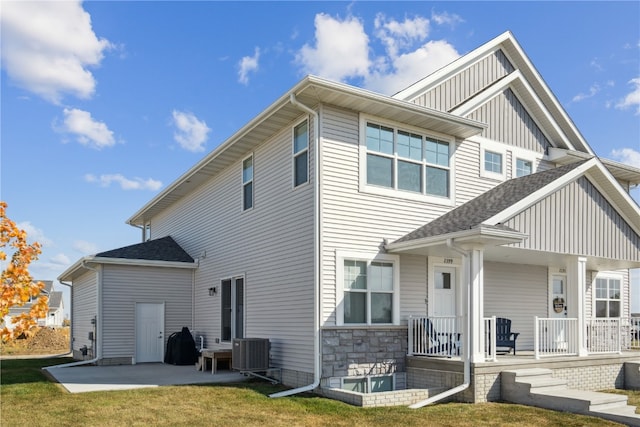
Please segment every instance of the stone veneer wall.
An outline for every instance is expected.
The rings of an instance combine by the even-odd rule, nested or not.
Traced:
[[[405,371],[405,362],[407,351],[408,339],[406,326],[391,326],[385,327],[350,328],[346,327],[322,328],[322,378],[352,376],[362,376],[386,374]]]

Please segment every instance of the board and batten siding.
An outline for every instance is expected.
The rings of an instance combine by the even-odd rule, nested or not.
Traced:
[[[548,252],[571,254],[593,257],[634,261],[640,261],[640,238],[587,178],[581,177],[512,218],[504,222],[504,225],[528,235],[527,239],[511,246]]]
[[[102,330],[103,358],[135,357],[136,346],[135,327],[135,317],[136,303],[164,303],[164,339],[163,348],[166,348],[167,339],[171,333],[180,331],[184,326],[191,327],[192,317],[192,269],[108,265],[104,265],[103,270],[102,281],[102,300],[104,321]]]
[[[72,332],[71,337],[73,351],[79,351],[85,344],[88,348],[92,348],[92,343],[89,339],[89,332],[94,332],[94,326],[90,321],[98,314],[97,305],[97,273],[93,271],[87,271],[79,277],[73,280],[72,288],[73,300],[71,317],[72,323]]]
[[[244,309],[245,337],[269,339],[271,344],[271,362],[273,366],[309,373],[313,371],[314,242],[313,157],[313,118],[309,119],[310,142],[309,149],[309,183],[293,188],[292,128],[306,116],[302,115],[272,138],[254,149],[254,208],[242,212],[242,159],[201,185],[151,221],[153,237],[170,235],[193,257],[199,260],[199,267],[195,274],[195,331],[205,335],[206,346],[231,345],[215,342],[221,338],[220,285],[222,279],[244,276],[245,292]],[[209,296],[210,287],[218,287],[217,295]]]
[[[534,350],[534,340],[535,316],[546,317],[548,312],[548,269],[542,266],[502,263],[484,261],[484,317],[494,316],[512,319],[512,331],[521,333],[516,342],[518,350]]]
[[[466,116],[468,118],[489,124],[483,131],[480,136],[539,153],[544,153],[550,143],[542,131],[511,89],[507,89],[502,93],[495,97]]]
[[[458,73],[427,92],[416,97],[411,101],[419,105],[443,111],[451,111],[457,106],[480,92],[495,82],[514,71],[514,68],[500,49]]]

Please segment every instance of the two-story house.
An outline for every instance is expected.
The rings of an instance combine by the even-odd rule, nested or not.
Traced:
[[[640,268],[640,210],[627,191],[640,183],[640,170],[597,157],[509,31],[391,97],[308,75],[130,217],[127,223],[141,229],[142,243],[82,258],[58,278],[72,283],[74,356],[81,358],[80,348],[90,348],[97,364],[162,362],[167,335],[186,326],[205,337],[206,347],[230,347],[233,338],[262,337],[270,340],[270,365],[278,369],[283,383],[301,390],[368,392],[435,387],[455,388],[473,366],[474,380],[459,390],[459,400],[482,401],[500,398],[499,364],[511,360],[495,352],[495,317],[510,319],[517,337],[517,353],[537,365],[547,356],[564,357],[569,370],[576,359],[593,361],[593,372],[621,370],[629,345],[630,290],[629,268]],[[618,377],[602,373],[598,388],[614,387]]]

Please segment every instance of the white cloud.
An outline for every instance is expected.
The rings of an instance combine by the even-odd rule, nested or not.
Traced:
[[[98,247],[96,244],[82,240],[75,240],[72,245],[73,249],[84,255],[94,254],[98,252]]]
[[[446,65],[461,56],[452,45],[442,39],[437,41],[430,41],[414,51],[400,55],[392,60],[390,69],[383,69],[372,72],[365,81],[365,85],[369,89],[383,93],[392,94],[414,83],[424,77]]]
[[[626,95],[624,99],[619,102],[616,106],[618,109],[636,108],[636,115],[640,115],[640,77],[630,80],[629,82],[633,87],[632,91]]]
[[[380,39],[385,46],[388,55],[393,58],[397,56],[400,49],[409,47],[413,42],[425,40],[429,33],[429,20],[422,17],[417,17],[413,19],[406,18],[402,23],[393,19],[389,20],[382,14],[377,14],[374,24],[376,31],[376,37]]]
[[[85,181],[91,183],[96,183],[103,187],[109,187],[112,183],[116,183],[120,185],[121,189],[126,190],[145,190],[156,191],[163,187],[161,182],[150,178],[146,179],[135,177],[131,179],[127,178],[120,174],[104,174],[99,176],[99,177],[92,174],[87,174],[85,177]]]
[[[77,109],[67,109],[65,108],[63,112],[65,117],[64,122],[64,131],[74,134],[79,142],[84,145],[99,149],[112,146],[116,143],[112,132],[105,123],[94,120],[89,112]]]
[[[365,88],[388,94],[392,94],[447,64],[460,56],[454,47],[444,40],[426,41],[430,30],[430,21],[426,18],[418,16],[398,22],[381,14],[377,15],[374,24],[376,38],[380,40],[385,50],[383,54],[370,57],[373,47],[361,21],[353,16],[342,20],[323,14],[317,14],[315,20],[315,47],[305,44],[297,54],[296,59],[304,72],[318,75],[330,79],[341,81],[352,79],[360,79]],[[449,23],[443,14],[437,23]],[[449,15],[450,20],[461,19]]]
[[[612,150],[610,154],[614,160],[617,160],[621,162],[635,167],[640,169],[640,151],[635,150],[631,148],[624,148],[620,149],[616,149]]]
[[[257,46],[255,49],[254,56],[246,56],[242,58],[239,64],[239,82],[245,85],[247,85],[249,81],[248,73],[258,71],[258,63],[260,55],[260,50]]]
[[[172,114],[173,118],[173,123],[177,130],[174,134],[174,139],[179,143],[182,148],[192,152],[199,152],[204,151],[207,138],[210,129],[206,124],[206,122],[200,120],[192,113],[174,110]]]
[[[456,14],[452,14],[447,12],[438,13],[434,11],[431,16],[432,21],[439,25],[447,25],[454,28],[457,24],[465,22],[463,18]]]
[[[2,65],[11,79],[17,84],[51,102],[58,104],[64,94],[70,94],[85,99],[93,95],[96,84],[94,77],[87,67],[99,65],[103,57],[103,52],[112,46],[108,40],[97,37],[92,28],[90,15],[83,9],[80,1],[46,1],[42,2],[12,1],[2,2],[2,12],[0,16],[2,31],[1,49],[2,53]]]
[[[572,102],[579,102],[592,97],[599,93],[601,89],[599,84],[595,83],[594,84],[590,86],[588,93],[580,93],[576,95],[572,98]]]
[[[71,264],[71,261],[69,257],[62,253],[59,253],[50,258],[51,264],[61,266],[66,266]]]
[[[51,246],[53,242],[48,238],[47,238],[42,230],[33,225],[30,221],[23,221],[25,222],[16,223],[16,225],[19,229],[24,230],[27,234],[27,240],[31,243],[36,242],[40,243],[41,247]]]
[[[321,13],[315,16],[315,47],[305,44],[296,55],[296,61],[302,66],[304,73],[315,74],[333,80],[342,81],[349,77],[361,77],[366,75],[369,69],[368,46],[369,39],[361,21],[351,16],[342,21]]]

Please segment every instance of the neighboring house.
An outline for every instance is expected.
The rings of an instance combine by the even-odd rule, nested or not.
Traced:
[[[60,327],[63,325],[64,315],[64,310],[62,292],[53,290],[53,281],[41,281],[45,284],[40,294],[49,297],[48,304],[48,315],[44,318],[37,319],[37,324],[40,326],[55,327]],[[33,298],[22,306],[18,307],[13,307],[9,309],[9,314],[4,319],[4,324],[6,324],[9,329],[13,329],[14,325],[11,320],[12,317],[20,314],[29,312],[33,303],[41,296]]]
[[[512,35],[507,32],[391,97],[309,75],[135,213],[127,222],[142,230],[142,243],[80,259],[58,278],[72,283],[74,356],[84,346],[94,348],[96,363],[134,363],[162,360],[167,336],[185,326],[204,335],[208,347],[230,347],[233,338],[257,337],[271,340],[271,366],[279,368],[283,384],[338,396],[337,389],[361,391],[454,386],[462,382],[463,367],[473,366],[473,384],[455,398],[471,402],[500,399],[499,364],[509,362],[492,347],[493,316],[512,319],[512,330],[520,333],[516,350],[538,366],[549,355],[566,357],[563,374],[575,377],[572,367],[594,364],[589,375],[606,370],[589,387],[616,387],[629,339],[630,295],[629,268],[640,268],[640,210],[627,191],[640,183],[640,169],[597,158]],[[434,343],[436,337],[454,337],[450,342]],[[607,361],[594,354],[609,353]]]

